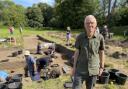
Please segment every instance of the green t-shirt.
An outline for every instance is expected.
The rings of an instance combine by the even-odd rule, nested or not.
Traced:
[[[93,37],[94,38],[91,38],[89,39],[86,34],[87,33],[81,33],[77,38],[75,43],[75,47],[79,50],[79,54],[76,65],[76,72],[86,75],[87,74],[89,74],[89,76],[94,75],[98,75],[99,71],[99,50],[104,50],[104,39],[102,35],[98,33],[95,33]]]

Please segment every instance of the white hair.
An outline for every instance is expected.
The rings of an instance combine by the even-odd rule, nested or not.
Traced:
[[[91,18],[91,19],[95,19],[94,20],[97,24],[96,18],[92,15],[87,15],[85,18],[85,22],[86,24],[87,20]]]

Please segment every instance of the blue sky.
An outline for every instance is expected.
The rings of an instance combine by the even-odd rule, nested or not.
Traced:
[[[31,6],[34,4],[36,4],[40,2],[46,3],[52,6],[54,5],[55,1],[53,0],[11,0],[14,2],[17,4],[18,4],[22,5],[26,7]]]

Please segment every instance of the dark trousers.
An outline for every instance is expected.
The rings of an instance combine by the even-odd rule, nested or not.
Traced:
[[[71,89],[81,89],[81,87],[83,83],[83,81],[86,81],[85,86],[86,84],[86,89],[93,89],[94,86],[96,82],[97,76],[97,75],[90,76],[86,75],[88,76],[77,74],[75,74],[73,84],[73,88]]]
[[[32,81],[33,79],[34,81],[34,75],[35,77],[34,71],[28,70],[28,66],[26,65],[24,68],[25,77],[28,77],[28,71]]]
[[[24,68],[24,73],[25,77],[28,77],[28,68],[26,64]]]

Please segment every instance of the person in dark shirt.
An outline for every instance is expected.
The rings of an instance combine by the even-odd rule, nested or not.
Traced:
[[[37,62],[37,70],[40,74],[41,69],[45,69],[50,63],[51,61],[52,63],[52,58],[49,56],[45,56],[47,57],[44,57],[37,59],[36,64]]]

